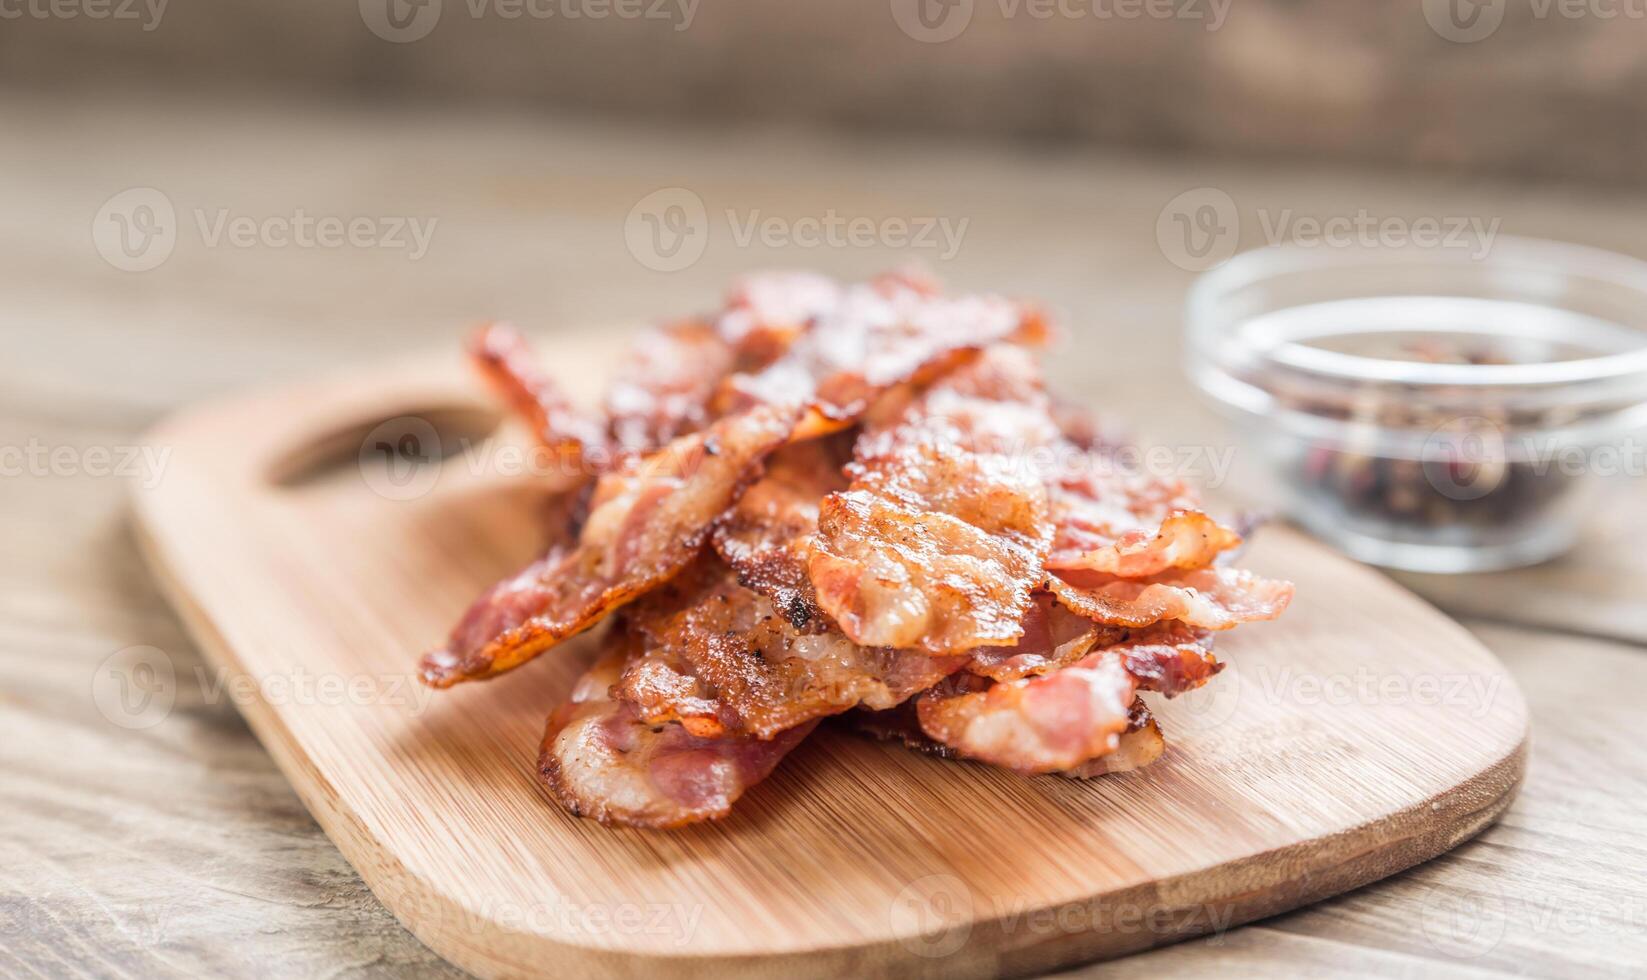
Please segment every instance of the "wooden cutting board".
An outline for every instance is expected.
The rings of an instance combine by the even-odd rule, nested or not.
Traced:
[[[248,720],[314,815],[382,901],[428,946],[479,975],[978,975],[1042,970],[1222,930],[1356,887],[1440,854],[1484,828],[1510,804],[1525,769],[1527,726],[1524,699],[1500,664],[1466,631],[1399,587],[1284,528],[1261,532],[1247,563],[1298,583],[1298,598],[1280,623],[1247,626],[1219,641],[1230,668],[1208,688],[1158,706],[1169,753],[1147,770],[1088,781],[1024,777],[978,765],[939,761],[829,730],[812,737],[722,822],[668,833],[610,829],[567,815],[535,780],[535,755],[545,716],[584,666],[587,643],[558,651],[500,680],[433,693],[414,684],[411,668],[481,588],[526,562],[540,543],[545,477],[521,470],[520,435],[498,420],[456,357],[441,357],[207,406],[173,417],[150,435],[171,453],[161,481],[135,496],[136,523],[156,573]],[[601,377],[601,348],[557,345],[552,369],[587,386]]]

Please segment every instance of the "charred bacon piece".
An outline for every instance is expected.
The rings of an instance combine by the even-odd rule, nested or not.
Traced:
[[[556,548],[515,576],[496,585],[471,607],[453,632],[446,647],[425,655],[420,665],[421,680],[435,688],[505,672],[592,625],[617,608],[673,577],[695,557],[718,517],[736,501],[743,487],[755,477],[760,461],[790,438],[795,416],[781,409],[762,408],[717,422],[702,432],[681,437],[653,456],[599,478],[588,516],[576,544]]]
[[[635,706],[647,721],[677,721],[694,736],[717,737],[730,733],[769,739],[802,723],[863,705],[888,709],[925,690],[966,664],[966,657],[935,658],[917,652],[857,646],[837,631],[802,633],[766,598],[738,584],[736,574],[713,557],[700,561],[692,570],[630,608],[628,619],[637,644],[614,694]]]
[[[901,277],[890,277],[846,289],[835,306],[817,317],[812,328],[794,342],[783,355],[761,370],[729,377],[715,398],[718,411],[731,414],[759,404],[804,405],[813,408],[808,434],[842,428],[868,408],[873,401],[898,384],[920,383],[939,376],[991,345],[1004,342],[1043,343],[1051,331],[1038,310],[994,296],[945,298]]]
[[[1056,427],[1046,414],[1033,361],[1017,348],[996,347],[983,358],[944,377],[911,404],[896,422],[869,431],[859,440],[848,490],[827,496],[820,507],[818,532],[807,565],[819,602],[849,638],[862,645],[913,648],[938,656],[1014,642],[1018,637],[1054,533],[1044,485],[1020,452],[1056,437]]]
[[[620,628],[609,637],[603,655],[579,681],[569,700],[551,715],[541,746],[538,772],[569,812],[610,824],[662,829],[723,817],[748,788],[768,776],[781,759],[805,738],[817,722],[810,722],[765,740],[736,736],[708,739],[696,737],[677,724],[654,724],[642,720],[634,706],[609,697],[629,653],[631,636]]]
[[[835,627],[818,605],[816,594],[807,572],[807,559],[817,526],[819,506],[824,496],[847,487],[842,469],[852,453],[850,433],[788,445],[770,457],[763,476],[749,488],[716,528],[711,540],[718,555],[737,572],[740,583],[772,601],[794,629],[807,632],[823,632]]]

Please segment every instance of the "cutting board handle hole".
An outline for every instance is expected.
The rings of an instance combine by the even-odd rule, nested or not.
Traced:
[[[430,406],[405,406],[327,429],[279,454],[265,472],[266,481],[284,489],[299,489],[349,478],[362,479],[367,487],[389,496],[415,495],[416,488],[431,480],[446,459],[469,452],[490,437],[501,423],[501,413],[481,405],[454,403]]]

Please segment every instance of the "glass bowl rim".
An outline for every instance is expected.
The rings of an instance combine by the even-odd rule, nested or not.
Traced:
[[[1395,384],[1416,388],[1430,386],[1535,388],[1636,379],[1647,385],[1647,331],[1642,331],[1641,344],[1633,349],[1574,359],[1510,365],[1437,364],[1374,357],[1286,344],[1271,348],[1255,348],[1217,312],[1221,301],[1241,290],[1284,275],[1341,269],[1378,267],[1466,265],[1477,270],[1526,268],[1618,286],[1640,295],[1642,308],[1647,314],[1647,261],[1597,247],[1546,239],[1501,235],[1495,237],[1488,255],[1478,259],[1463,251],[1415,246],[1363,246],[1331,247],[1288,244],[1261,247],[1240,253],[1196,278],[1186,298],[1186,323],[1194,352],[1213,358],[1220,341],[1233,340],[1246,352],[1288,369],[1330,379]],[[1474,294],[1483,299],[1492,298],[1489,289]],[[1342,298],[1354,298],[1356,294],[1347,290]],[[1277,354],[1290,345],[1298,350]]]

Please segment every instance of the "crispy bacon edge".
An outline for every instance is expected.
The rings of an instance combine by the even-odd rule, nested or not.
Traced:
[[[784,443],[793,430],[794,416],[781,410],[757,409],[684,437],[649,459],[638,473],[608,474],[597,487],[595,503],[576,546],[557,549],[485,592],[456,625],[445,647],[425,654],[420,663],[420,679],[433,688],[493,676],[518,666],[596,623],[616,609],[674,576],[695,557],[718,519],[757,475],[762,458]],[[694,501],[697,493],[709,498],[707,504]],[[665,506],[672,498],[678,506],[673,512]],[[653,526],[663,512],[664,526]]]
[[[809,722],[765,740],[740,736],[707,739],[694,736],[677,724],[653,724],[640,719],[633,705],[612,699],[609,693],[621,672],[629,643],[619,623],[603,654],[577,684],[568,700],[551,714],[540,747],[538,770],[540,778],[569,812],[607,824],[649,829],[668,829],[724,817],[750,787],[766,778],[783,758],[811,732],[817,722]]]

